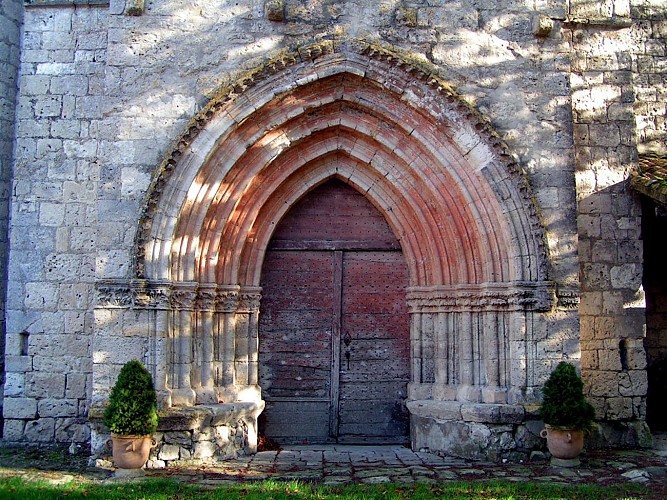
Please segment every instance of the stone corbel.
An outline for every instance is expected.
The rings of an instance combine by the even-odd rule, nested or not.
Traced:
[[[547,37],[551,34],[554,29],[555,24],[553,19],[541,14],[537,15],[533,18],[532,31],[535,36],[543,38]]]
[[[284,13],[284,0],[266,0],[264,7],[265,14],[267,19],[271,21],[278,22],[284,21],[285,14]]]
[[[143,14],[145,7],[145,0],[126,0],[124,12],[125,15],[134,16],[139,16]]]

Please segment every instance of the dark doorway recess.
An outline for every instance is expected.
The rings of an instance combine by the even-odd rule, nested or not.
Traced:
[[[667,412],[667,267],[665,257],[665,234],[667,234],[667,211],[664,206],[644,198],[642,223],[644,250],[644,263],[643,284],[646,296],[646,337],[644,342],[647,358],[648,392],[647,403],[647,422],[653,432],[667,432],[667,420],[664,416]]]
[[[336,442],[365,443],[402,443],[408,441],[409,419],[404,403],[409,379],[409,319],[406,305],[407,267],[398,241],[384,218],[361,193],[339,180],[331,180],[312,191],[294,206],[276,229],[263,263],[259,334],[260,383],[267,406],[260,420],[260,432],[282,444]]]

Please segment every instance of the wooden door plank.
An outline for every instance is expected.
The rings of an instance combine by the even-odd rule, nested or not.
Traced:
[[[397,438],[407,440],[409,428],[409,415],[404,404],[409,378],[409,319],[405,297],[405,289],[407,285],[407,268],[401,253],[385,252],[346,252],[344,257],[343,292],[343,336],[352,336],[350,368],[342,367],[339,384],[339,441],[352,442],[356,439],[361,442],[370,438],[377,441],[385,438],[387,443]]]
[[[260,310],[259,325],[259,345],[260,383],[267,406],[260,423],[260,432],[286,444],[306,441],[311,443],[324,442],[329,439],[329,415],[331,372],[331,345],[333,309],[332,287],[334,268],[331,252],[298,252],[270,251],[266,254],[262,283],[264,294]]]
[[[331,345],[331,358],[332,362],[331,366],[330,399],[330,419],[329,432],[331,437],[334,438],[338,436],[339,419],[339,393],[340,365],[341,361],[340,352],[342,320],[342,295],[343,263],[343,251],[335,251],[333,257],[333,315]]]

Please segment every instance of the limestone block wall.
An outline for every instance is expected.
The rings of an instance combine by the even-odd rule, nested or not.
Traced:
[[[193,4],[160,0],[148,3],[142,15],[127,16],[126,2],[114,1],[108,6],[45,6],[27,8],[21,69],[10,278],[6,427],[8,439],[86,441],[88,431],[83,421],[89,401],[104,397],[123,362],[135,356],[156,370],[159,336],[146,325],[161,324],[146,317],[160,312],[132,310],[124,304],[95,311],[94,281],[132,279],[133,247],[141,206],[154,170],[193,114],[215,94],[216,89],[285,49],[324,40],[366,38],[395,46],[439,67],[459,93],[489,119],[530,177],[544,223],[551,262],[548,277],[557,283],[559,301],[547,319],[533,324],[530,356],[535,362],[530,377],[539,384],[562,357],[579,358],[577,303],[578,269],[574,196],[572,126],[569,81],[570,38],[563,26],[566,17],[565,2],[552,2],[537,10],[526,9],[522,2],[450,2],[434,5],[372,1],[332,2],[284,1],[281,16],[267,15],[261,2],[216,0]]]
[[[321,41],[365,39],[399,49],[438,68],[456,91],[489,121],[530,179],[545,230],[550,266],[547,278],[555,283],[556,307],[531,321],[530,377],[538,386],[560,359],[581,360],[590,396],[603,420],[642,419],[645,389],[639,206],[623,182],[636,153],[634,116],[633,43],[635,37],[628,3],[572,2],[553,0],[530,9],[518,1],[387,2],[382,0],[323,1],[291,0],[272,2],[270,10],[257,0],[211,0],[204,2],[147,1],[112,0],[109,5],[40,5],[26,8],[17,105],[17,139],[12,205],[4,436],[11,440],[85,442],[90,438],[86,418],[89,403],[103,400],[123,362],[136,356],[158,374],[166,371],[161,357],[167,313],[163,308],[136,308],[122,299],[98,308],[96,281],[133,290],[135,239],[152,174],[191,119],[220,89],[270,58]],[[580,273],[583,297],[577,311]],[[583,339],[579,342],[579,314]]]
[[[636,119],[636,130],[639,153],[656,153],[664,156],[667,152],[667,6],[659,0],[637,0],[632,3],[631,13],[634,22],[632,29],[635,42],[633,53],[634,75],[633,79],[635,102],[633,109]]]
[[[16,115],[17,127],[10,236],[11,244],[8,290],[4,437],[9,441],[60,442],[88,442],[90,435],[87,416],[91,392],[92,360],[90,341],[93,328],[93,287],[97,259],[98,199],[105,167],[99,144],[104,89],[107,36],[107,9],[71,4],[66,6],[28,7],[25,11]]]
[[[20,28],[23,13],[21,3],[6,0],[0,3],[0,284],[0,311],[4,312],[6,297],[7,262],[8,248],[7,234],[9,217],[9,202],[11,190],[10,184],[12,168],[12,160],[17,79],[19,62]],[[2,389],[4,380],[5,315],[0,313],[0,399],[2,399]]]
[[[643,346],[645,318],[645,304],[642,286],[641,208],[638,196],[631,191],[627,179],[637,155],[634,114],[633,59],[634,41],[630,8],[628,2],[608,2],[604,5],[587,2],[572,2],[570,14],[573,44],[572,84],[579,240],[579,252],[581,263],[581,364],[589,398],[600,420],[635,422],[629,425],[630,434],[646,430],[637,421],[645,418],[647,385],[645,352]]]

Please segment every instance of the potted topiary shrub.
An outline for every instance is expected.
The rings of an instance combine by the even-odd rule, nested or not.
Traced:
[[[116,466],[122,469],[140,469],[147,461],[150,451],[156,444],[152,437],[157,429],[158,422],[156,393],[151,375],[137,359],[128,362],[122,367],[117,380],[111,392],[108,405],[105,409],[103,416],[103,421],[112,434],[113,459]]]
[[[560,362],[542,388],[543,400],[540,413],[546,427],[540,435],[547,439],[547,447],[558,465],[569,466],[579,465],[578,457],[583,449],[584,433],[590,431],[595,414],[594,409],[585,399],[583,391],[583,382],[577,373],[574,366],[566,362]]]

